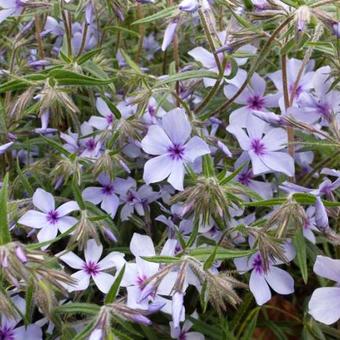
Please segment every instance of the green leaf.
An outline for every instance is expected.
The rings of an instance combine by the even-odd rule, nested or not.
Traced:
[[[58,314],[62,314],[66,313],[67,314],[80,314],[97,315],[100,310],[100,306],[90,303],[68,303],[66,304],[61,306],[55,307],[54,312]]]
[[[82,196],[81,191],[77,182],[76,181],[75,177],[73,177],[72,184],[72,188],[73,194],[81,210],[85,210],[86,208],[86,206]]]
[[[31,196],[33,195],[34,191],[32,187],[24,173],[22,171],[20,167],[19,160],[19,158],[17,158],[17,163],[16,161],[17,169],[18,176],[26,192]]]
[[[144,23],[152,22],[157,20],[172,16],[176,10],[177,8],[177,6],[171,6],[173,7],[168,7],[152,15],[138,20],[132,23],[132,25],[136,25]]]
[[[99,49],[94,49],[84,54],[83,54],[77,58],[77,62],[80,66],[81,65],[93,57],[98,54],[102,51],[102,48],[97,48]]]
[[[177,73],[166,78],[167,79],[163,79],[157,84],[161,86],[167,84],[179,81],[198,78],[197,79],[207,78],[218,79],[218,74],[214,72],[203,70],[196,70],[192,71],[189,71],[185,72]]]
[[[103,96],[102,99],[105,101],[109,108],[117,119],[120,119],[121,117],[121,112],[119,110],[107,97]]]
[[[171,256],[152,256],[150,257],[141,257],[145,260],[149,262],[158,263],[174,263],[180,261],[180,258]]]
[[[210,256],[208,257],[203,266],[204,270],[207,270],[212,267],[213,264],[216,258],[217,251],[219,246],[217,244],[214,248],[214,249]]]
[[[106,85],[111,83],[115,80],[113,78],[109,79],[102,79],[91,77],[81,74],[77,73],[67,70],[60,69],[56,69],[49,72],[49,76],[56,80],[59,85],[88,86],[95,86]]]
[[[140,35],[138,32],[131,30],[128,29],[124,27],[120,26],[108,26],[106,27],[105,27],[104,31],[110,30],[114,31],[118,31],[132,35],[139,39]]]
[[[302,228],[298,228],[295,233],[294,237],[293,238],[293,244],[296,250],[296,259],[301,272],[301,274],[305,284],[307,284],[308,280],[308,273],[307,260],[306,245],[306,241],[303,234]]]
[[[216,251],[215,260],[219,260],[230,259],[247,256],[249,256],[255,253],[257,249],[244,250],[232,249],[228,249],[220,247],[217,247]],[[205,247],[207,248],[200,248],[192,249],[189,253],[189,255],[195,257],[195,258],[200,260],[204,260],[208,259],[215,250],[214,248],[209,248]]]
[[[9,175],[7,173],[3,181],[2,187],[0,193],[0,245],[3,245],[8,243],[11,242],[11,235],[9,229],[8,218],[7,214],[8,192]]]
[[[109,292],[108,293],[105,298],[105,304],[109,304],[114,302],[118,293],[123,276],[125,272],[125,264],[124,264],[111,287]]]
[[[119,50],[127,64],[134,70],[137,74],[142,75],[143,73],[141,69],[139,67],[130,57],[123,49],[119,49]]]
[[[214,165],[212,157],[208,154],[209,155],[204,155],[203,158],[202,167],[204,176],[208,178],[208,177],[212,177],[216,174],[215,173]]]
[[[69,158],[72,154],[64,148],[61,144],[54,140],[50,138],[47,138],[44,136],[39,137],[47,144],[51,146],[62,154]]]

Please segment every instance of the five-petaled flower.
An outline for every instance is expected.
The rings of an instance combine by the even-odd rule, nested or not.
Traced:
[[[27,211],[17,222],[21,224],[33,228],[40,229],[37,235],[38,241],[43,242],[52,240],[57,236],[58,230],[62,233],[66,232],[79,221],[75,218],[67,215],[74,211],[80,210],[76,201],[70,201],[61,205],[60,207],[56,208],[55,205],[55,200],[53,195],[40,188],[35,191],[32,199],[33,201],[33,205],[41,211],[31,210]]]
[[[112,252],[110,253],[100,261],[99,260],[103,251],[103,247],[100,243],[98,245],[94,239],[88,240],[84,251],[85,257],[85,261],[78,256],[74,252],[69,252],[59,257],[65,263],[72,268],[80,270],[70,276],[78,282],[73,286],[69,286],[67,287],[70,292],[84,290],[89,287],[91,277],[100,291],[106,294],[110,289],[115,279],[113,275],[109,274],[103,271],[113,268],[116,268],[118,273],[125,263],[124,254],[119,252]]]
[[[176,190],[183,190],[183,184],[185,168],[186,164],[194,161],[199,157],[204,155],[210,153],[209,147],[200,137],[196,136],[190,138],[192,128],[189,121],[186,116],[183,109],[175,109],[168,112],[162,119],[162,126],[154,125],[150,126],[147,134],[141,142],[143,150],[149,154],[157,156],[147,161],[144,168],[144,179],[147,184],[158,182],[163,180],[168,177],[168,181]]]

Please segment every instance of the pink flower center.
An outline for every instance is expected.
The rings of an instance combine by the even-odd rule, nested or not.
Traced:
[[[147,276],[143,274],[137,277],[137,284],[141,290],[142,289],[144,288],[144,284],[147,279]]]
[[[55,224],[57,223],[59,219],[59,215],[57,211],[54,210],[47,213],[47,221],[51,224]]]
[[[185,149],[183,145],[177,144],[172,145],[174,146],[169,147],[168,151],[172,160],[179,160],[183,158],[184,152]]]
[[[264,105],[265,102],[263,97],[256,95],[253,96],[247,99],[248,107],[248,108],[256,110],[260,110],[263,109]]]
[[[97,275],[100,272],[100,268],[98,264],[92,261],[86,262],[83,268],[88,275],[92,275],[93,276]]]
[[[251,148],[254,152],[256,155],[260,156],[265,154],[265,146],[261,140],[262,139],[253,139],[251,142]]]

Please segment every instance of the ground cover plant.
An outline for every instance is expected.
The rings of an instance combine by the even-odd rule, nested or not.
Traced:
[[[340,339],[340,83],[340,0],[323,0],[0,0],[0,340],[77,339],[188,339]]]

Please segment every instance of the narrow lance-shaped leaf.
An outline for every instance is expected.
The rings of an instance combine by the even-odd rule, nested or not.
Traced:
[[[105,299],[105,304],[108,304],[113,303],[118,293],[121,282],[125,272],[125,265],[124,265],[119,272],[107,295]]]
[[[9,177],[7,173],[3,181],[2,187],[0,193],[0,245],[3,245],[8,243],[11,242],[11,235],[9,230],[8,217],[7,215],[8,211],[8,185]]]

